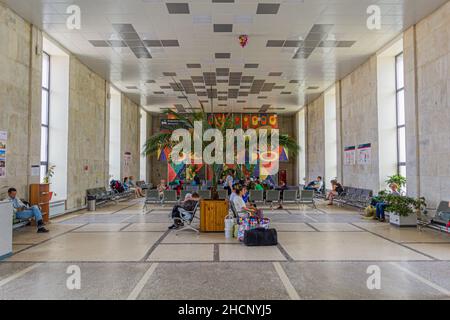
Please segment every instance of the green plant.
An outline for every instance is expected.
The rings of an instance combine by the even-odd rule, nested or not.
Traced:
[[[412,214],[422,211],[426,208],[426,201],[424,197],[418,198],[414,198],[403,196],[385,193],[381,193],[379,196],[380,200],[384,201],[387,204],[386,211],[390,212],[395,213],[401,216],[409,216]]]
[[[47,171],[47,173],[43,179],[44,184],[49,184],[52,177],[54,176],[55,172],[55,167],[56,167],[55,165],[51,165],[51,167],[50,165]]]
[[[390,176],[385,182],[389,185],[394,183],[401,189],[406,185],[407,179],[401,175],[399,174],[395,174],[397,175]]]

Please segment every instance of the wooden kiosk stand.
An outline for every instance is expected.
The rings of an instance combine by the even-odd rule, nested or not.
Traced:
[[[201,200],[200,207],[200,232],[224,232],[225,226],[225,219],[229,213],[229,204],[227,200]]]

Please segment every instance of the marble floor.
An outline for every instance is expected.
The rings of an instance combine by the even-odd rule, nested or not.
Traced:
[[[271,219],[273,227],[278,231],[279,245],[274,247],[246,247],[234,239],[226,240],[223,233],[198,235],[188,231],[177,235],[168,229],[170,207],[156,206],[144,213],[141,200],[133,200],[103,207],[94,212],[82,211],[51,220],[50,234],[37,234],[31,226],[14,231],[14,255],[0,263],[0,299],[229,299],[238,300],[287,299],[450,299],[450,236],[430,229],[419,231],[414,228],[398,229],[388,224],[365,220],[355,210],[338,207],[328,207],[320,202],[316,210],[306,206],[289,205],[282,210],[264,209],[265,215]],[[379,282],[372,277],[379,276]]]

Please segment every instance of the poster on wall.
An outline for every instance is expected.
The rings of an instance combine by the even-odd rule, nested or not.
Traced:
[[[371,162],[371,144],[369,143],[367,144],[363,144],[358,146],[358,164],[361,165],[369,165]]]
[[[356,157],[356,147],[354,146],[348,146],[350,147],[345,147],[344,152],[344,165],[350,166],[351,165],[355,165]]]
[[[0,178],[6,177],[6,159],[7,143],[7,139],[8,135],[6,131],[0,131]]]

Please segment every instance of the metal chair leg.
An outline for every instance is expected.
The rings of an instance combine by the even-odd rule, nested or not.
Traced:
[[[193,227],[189,224],[188,224],[184,226],[180,229],[176,230],[175,234],[178,235],[178,233],[182,232],[183,231],[188,231],[188,230],[196,232],[198,234],[199,234],[199,230]]]

